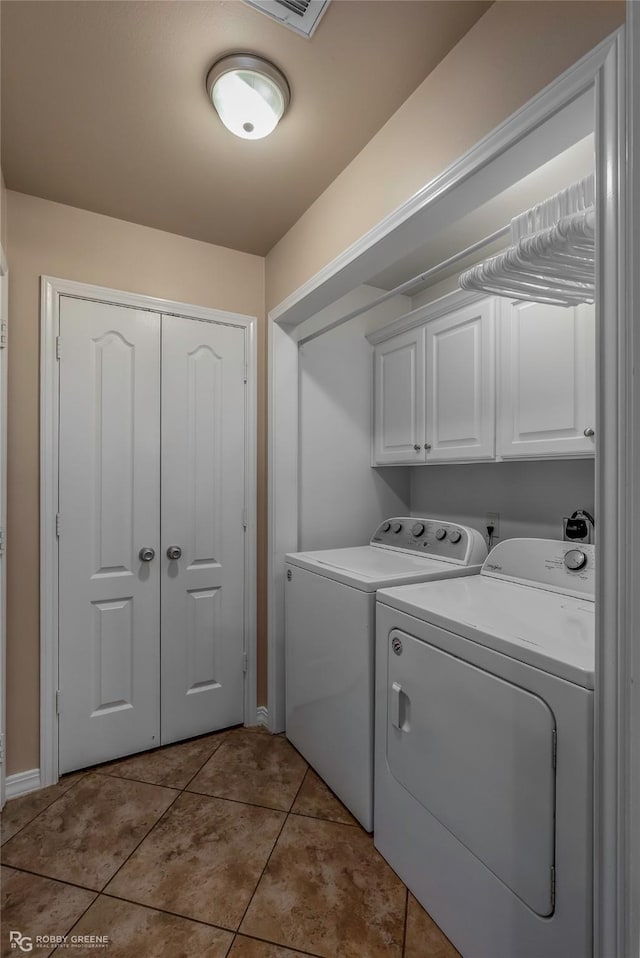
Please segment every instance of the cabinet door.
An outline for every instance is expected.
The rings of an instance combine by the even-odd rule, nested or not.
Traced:
[[[589,305],[568,308],[534,303],[512,303],[504,300],[501,307],[500,328],[500,373],[498,429],[498,454],[503,457],[539,457],[585,456],[594,455],[594,437],[587,434],[595,428],[595,308]]]
[[[428,323],[425,328],[425,378],[427,462],[486,459],[494,458],[494,417],[495,413],[494,362],[494,299],[486,299]]]
[[[424,437],[424,379],[423,350],[424,328],[410,330],[376,346],[374,358],[374,406],[373,465],[425,462]]]

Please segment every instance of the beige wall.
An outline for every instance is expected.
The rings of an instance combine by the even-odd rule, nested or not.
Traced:
[[[3,174],[0,168],[0,241],[6,256],[7,244],[7,193]]]
[[[270,252],[267,258],[267,309],[271,309],[458,158],[624,21],[624,3],[614,0],[551,2],[544,0],[507,0],[493,5]]]
[[[260,396],[264,396],[264,259],[9,191],[8,198],[10,285],[8,539],[12,544],[8,552],[7,695],[7,773],[39,767],[39,290],[39,276],[43,274],[258,316],[260,321]],[[265,410],[260,404],[260,509],[264,516],[264,434]],[[264,525],[260,523],[260,547],[264,551]],[[264,603],[259,611],[264,621]]]

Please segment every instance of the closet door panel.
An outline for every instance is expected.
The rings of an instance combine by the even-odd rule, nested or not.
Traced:
[[[426,436],[428,447],[426,462],[489,459],[494,457],[494,300],[487,299],[430,322],[425,326]]]
[[[162,328],[162,567],[162,740],[164,744],[243,721],[244,581],[245,396],[245,330],[224,325],[164,316]],[[171,559],[171,548],[181,550],[181,556]]]
[[[593,306],[562,307],[502,300],[500,323],[500,402],[498,424],[498,454],[503,457],[553,457],[594,455],[594,436],[588,433],[595,428],[595,311]]]
[[[139,555],[141,547],[159,550],[160,476],[160,315],[149,312],[61,296],[60,311],[61,358],[60,363],[59,500],[60,522],[59,555],[59,601],[60,773],[66,772],[159,745],[159,608],[160,600],[159,557],[144,562]]]

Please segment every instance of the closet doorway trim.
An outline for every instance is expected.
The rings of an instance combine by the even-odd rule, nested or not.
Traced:
[[[595,716],[595,813],[594,958],[637,955],[640,936],[640,764],[639,732],[640,695],[631,671],[640,661],[640,593],[636,587],[640,565],[640,511],[636,504],[640,463],[640,399],[637,322],[640,281],[633,252],[640,247],[639,232],[637,154],[640,143],[637,118],[640,89],[640,17],[635,0],[628,0],[626,23],[561,75],[450,167],[269,312],[269,630],[268,637],[269,721],[272,732],[284,728],[284,554],[298,550],[298,347],[295,328],[379,272],[383,262],[395,262],[415,248],[418,229],[441,207],[509,150],[587,93],[593,95],[601,186],[599,190],[598,364],[599,392],[597,424],[600,446],[596,459],[596,511],[600,529],[596,615],[597,678]],[[458,217],[472,208],[459,206]]]
[[[244,720],[246,725],[257,724],[257,651],[256,647],[257,525],[257,317],[209,308],[42,275],[41,286],[40,454],[40,783],[42,787],[58,782],[58,725],[56,707],[56,693],[58,686],[58,540],[56,534],[56,518],[58,498],[59,368],[57,356],[57,338],[59,334],[59,302],[62,295],[209,322],[235,326],[246,330],[247,382],[247,415],[245,439],[246,474],[245,493],[247,523],[244,574],[245,648],[247,659],[244,699]]]

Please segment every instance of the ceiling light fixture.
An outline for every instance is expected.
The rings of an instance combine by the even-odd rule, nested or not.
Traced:
[[[206,78],[207,92],[222,122],[231,132],[240,137],[250,139],[261,139],[273,131],[284,114],[290,102],[290,90],[287,80],[280,70],[267,60],[251,54],[237,54],[223,57],[213,65]]]

